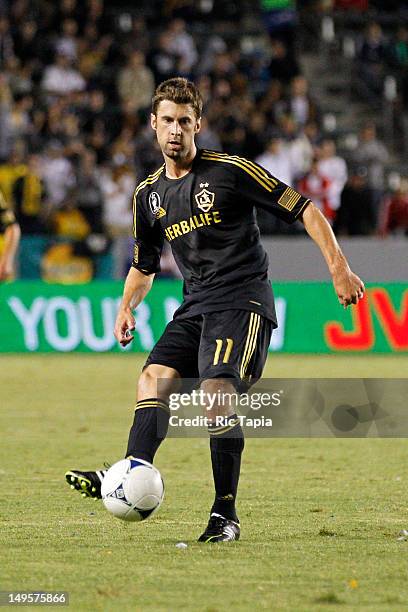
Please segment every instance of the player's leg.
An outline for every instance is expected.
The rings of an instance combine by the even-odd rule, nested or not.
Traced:
[[[169,419],[169,410],[168,401],[171,393],[177,392],[179,386],[180,374],[176,369],[167,366],[151,363],[143,371],[139,379],[134,419],[129,434],[126,456],[147,461],[152,464],[157,450],[167,434]]]
[[[198,318],[177,320],[171,322],[149,356],[139,381],[137,393],[137,403],[135,409],[134,421],[130,431],[126,455],[136,458],[143,459],[152,463],[157,450],[167,433],[169,418],[169,410],[168,401],[171,393],[177,392],[181,384],[180,378],[198,378],[198,349],[201,335],[202,319]]]
[[[241,465],[241,457],[244,447],[244,435],[236,411],[235,401],[238,396],[238,391],[247,390],[261,375],[266,358],[271,336],[271,323],[257,314],[249,312],[236,310],[213,313],[205,316],[199,355],[199,367],[203,390],[217,400],[211,409],[206,411],[210,424],[209,428],[211,457],[215,490],[215,498],[210,514],[210,522],[199,540],[206,542],[232,541],[239,538],[240,528],[235,506]]]
[[[213,378],[204,380],[201,385],[206,397],[211,398],[205,410],[209,425],[211,459],[215,491],[215,498],[210,513],[210,520],[204,533],[200,536],[199,541],[206,542],[214,542],[238,540],[240,536],[240,527],[235,506],[240,472],[241,458],[244,447],[244,435],[236,413],[235,403],[233,398],[237,396],[237,391],[230,379]]]
[[[137,396],[134,419],[129,435],[126,455],[152,462],[156,452],[167,432],[169,416],[168,409],[168,399],[170,394],[176,390],[180,377],[187,378],[198,378],[197,357],[201,331],[201,317],[199,318],[170,322],[148,358],[138,383]],[[72,470],[66,473],[66,479],[71,488],[78,490],[84,497],[101,498],[101,486],[106,470],[101,469],[97,471]]]

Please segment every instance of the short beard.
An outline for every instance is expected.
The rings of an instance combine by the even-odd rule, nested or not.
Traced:
[[[183,148],[177,151],[178,150],[167,150],[166,148],[163,150],[163,154],[169,158],[173,160],[180,160],[187,156],[187,151]]]

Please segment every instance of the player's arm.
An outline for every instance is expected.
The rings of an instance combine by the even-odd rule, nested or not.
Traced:
[[[300,219],[302,220],[306,230],[309,235],[319,247],[326,261],[333,280],[333,284],[340,303],[346,308],[351,304],[356,304],[363,296],[365,288],[363,282],[357,275],[352,272],[344,255],[337,241],[330,225],[320,211],[313,203],[309,203],[307,207],[303,210]]]
[[[238,185],[243,197],[250,203],[267,211],[289,224],[302,219],[306,230],[322,251],[332,275],[334,287],[340,302],[345,307],[363,297],[364,285],[360,278],[351,271],[329,224],[325,218],[309,199],[303,196],[291,187],[282,182],[256,163],[245,160],[240,163],[240,172]]]
[[[135,319],[133,315],[133,311],[144,299],[150,290],[152,285],[155,274],[154,273],[147,275],[132,266],[130,269],[126,279],[122,299],[117,316],[114,330],[114,334],[119,343],[124,346],[130,343],[134,337],[131,333],[135,328]]]
[[[160,259],[163,246],[163,237],[158,224],[146,209],[146,203],[139,194],[134,196],[133,205],[133,233],[135,241],[132,265],[126,279],[122,299],[117,316],[114,329],[114,334],[119,343],[123,346],[127,345],[135,338],[131,332],[135,329],[135,319],[132,312],[143,300],[151,288],[156,272],[160,272]]]
[[[6,229],[4,235],[4,242],[3,253],[0,259],[0,281],[6,280],[13,276],[15,256],[18,248],[21,234],[19,225],[16,222],[9,225]]]

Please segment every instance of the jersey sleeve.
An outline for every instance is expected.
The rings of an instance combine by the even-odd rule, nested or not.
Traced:
[[[4,231],[8,226],[12,225],[17,222],[13,211],[8,207],[3,195],[0,190],[0,225],[1,231]]]
[[[238,167],[237,186],[238,191],[244,199],[256,206],[280,218],[289,224],[293,223],[301,214],[311,201],[303,196],[294,189],[281,181],[269,173],[266,169],[252,161],[242,159],[241,163]]]
[[[134,248],[132,266],[147,275],[160,272],[160,260],[164,239],[159,225],[155,218],[150,219],[146,210],[140,193],[133,197],[133,226]]]

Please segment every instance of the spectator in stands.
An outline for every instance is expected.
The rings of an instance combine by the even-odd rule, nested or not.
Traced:
[[[332,209],[330,202],[330,194],[331,180],[320,171],[317,158],[314,157],[310,171],[299,181],[298,190],[304,195],[310,198],[326,217],[329,222],[333,223],[336,215],[336,211]]]
[[[95,87],[100,86],[102,74],[106,71],[106,64],[109,64],[109,55],[112,50],[113,44],[113,37],[107,35],[101,36],[94,24],[89,23],[85,26],[83,36],[78,39],[78,68],[80,73],[90,86]],[[105,73],[105,78],[109,74]]]
[[[336,154],[336,146],[334,140],[328,138],[324,138],[317,150],[318,160],[318,166],[319,172],[330,180],[329,201],[330,206],[333,211],[337,211],[340,206],[340,200],[342,191],[347,180],[347,168],[345,160]]]
[[[269,84],[266,92],[260,101],[259,106],[259,110],[264,113],[268,122],[274,125],[278,125],[281,118],[286,112],[286,104],[283,97],[283,87],[281,82],[277,80],[272,80]]]
[[[101,183],[101,187],[103,195],[103,220],[109,236],[112,241],[112,253],[114,262],[113,271],[113,278],[122,280],[128,269],[128,263],[131,258],[132,240],[129,231],[133,221],[132,208],[132,197],[135,185],[135,175],[130,171],[128,166],[121,163],[124,160],[120,160],[113,164],[106,169],[102,176]]]
[[[276,132],[271,135],[267,148],[261,156],[257,157],[255,161],[270,172],[274,176],[275,176],[285,183],[293,187],[295,171],[291,157],[289,146],[283,142],[280,132]]]
[[[293,176],[295,180],[300,178],[310,171],[314,154],[314,149],[306,134],[308,130],[304,129],[299,130],[293,116],[284,114],[279,118],[279,127],[291,159]]]
[[[275,79],[283,83],[289,83],[292,79],[300,74],[300,69],[295,57],[292,52],[288,50],[287,44],[283,40],[277,39],[272,39],[270,43],[271,47],[271,59],[268,68],[271,79]]]
[[[250,159],[254,159],[260,155],[265,149],[267,142],[267,123],[265,114],[255,109],[250,115],[246,131],[246,137],[245,146],[246,156]]]
[[[60,96],[84,90],[86,86],[85,81],[80,73],[72,67],[71,58],[64,53],[57,52],[54,63],[48,66],[45,70],[41,85],[43,90],[50,96]]]
[[[384,181],[384,167],[389,159],[389,154],[384,144],[377,139],[376,126],[372,123],[368,123],[360,130],[358,145],[354,152],[352,161],[357,165],[366,167],[368,173],[367,177],[368,187],[370,188],[373,200],[373,206],[377,219],[380,205],[383,196],[385,184]]]
[[[392,234],[403,235],[408,237],[408,179],[403,178],[398,189],[397,189],[393,195],[385,200],[383,209],[382,211],[380,227],[380,235],[385,236]]]
[[[124,44],[124,48],[133,48],[136,40],[137,42],[137,48],[146,56],[150,49],[150,43],[148,27],[144,18],[141,14],[133,14],[132,17],[131,28],[128,32],[120,33]]]
[[[78,42],[77,38],[78,30],[78,23],[72,18],[63,19],[62,26],[62,34],[56,39],[55,48],[56,53],[68,57],[73,63],[78,59]]]
[[[90,91],[88,95],[81,114],[85,145],[96,153],[98,165],[104,163],[109,157],[108,151],[110,142],[118,133],[120,129],[120,120],[117,112],[114,112],[107,102],[104,92],[98,88]]]
[[[408,29],[406,25],[401,25],[397,31],[395,40],[392,41],[390,45],[390,60],[392,65],[400,69],[405,69],[408,65]]]
[[[47,195],[47,213],[50,213],[63,205],[70,191],[75,185],[75,176],[71,162],[64,156],[64,152],[62,144],[55,140],[51,140],[47,146],[44,155],[41,156],[40,165],[40,170],[41,176],[44,181]]]
[[[47,46],[39,33],[38,26],[34,18],[26,18],[21,24],[15,33],[14,44],[15,53],[24,66],[28,62],[40,69],[42,61],[46,56],[45,53],[48,51]]]
[[[103,233],[102,215],[103,207],[103,196],[100,184],[100,172],[96,164],[96,155],[91,149],[85,149],[80,158],[79,165],[76,174],[74,197],[78,209],[84,216],[89,226],[92,233],[100,234]]]
[[[202,85],[199,78],[211,74],[217,55],[226,52],[227,46],[223,38],[217,34],[211,33],[209,37],[206,40],[200,54],[200,61],[196,66],[195,71],[198,76],[198,80],[197,85],[201,87]],[[204,93],[205,95],[205,88]]]
[[[109,111],[104,92],[101,88],[91,88],[88,92],[87,98],[81,115],[82,119],[82,128],[86,134],[92,133],[95,126],[101,123],[103,125],[104,129],[109,128],[110,121],[112,121],[111,113]]]
[[[32,154],[28,157],[26,173],[16,180],[13,187],[13,196],[15,212],[23,234],[36,234],[43,233],[46,229],[44,221],[44,210],[43,206],[45,199],[45,191],[44,184],[40,176],[40,164],[39,155]]]
[[[297,179],[304,175],[310,170],[318,143],[320,136],[318,125],[315,121],[309,121],[304,126],[291,141],[291,153],[295,166],[298,170]]]
[[[137,113],[139,111],[150,107],[151,101],[155,86],[154,77],[152,71],[146,66],[144,54],[138,50],[131,53],[124,68],[120,70],[118,77],[117,84],[118,94],[122,102],[127,102],[133,113]]]
[[[172,42],[170,32],[162,32],[157,38],[156,45],[152,50],[147,59],[147,63],[152,70],[155,78],[155,84],[172,77],[173,75],[177,73],[178,57],[172,50]]]
[[[289,114],[293,116],[298,126],[304,126],[309,121],[317,119],[317,107],[310,95],[308,89],[309,87],[308,82],[304,76],[299,75],[292,79],[290,89],[290,95],[287,104]]]
[[[85,14],[84,7],[82,6],[84,3],[77,0],[61,0],[55,3],[53,15],[54,17],[53,29],[58,30],[62,22],[66,19],[72,19],[78,24],[84,20]]]
[[[133,131],[129,128],[125,126],[121,131],[117,138],[112,142],[110,150],[113,160],[120,160],[120,163],[131,165],[134,159],[135,155],[135,142],[134,135]]]
[[[212,69],[209,74],[210,78],[214,85],[220,81],[224,81],[231,82],[231,81],[237,70],[237,68],[229,51],[225,51],[219,53],[215,55],[213,64]]]
[[[25,174],[27,170],[24,158],[25,152],[25,148],[24,141],[16,141],[13,145],[10,155],[4,163],[0,165],[0,190],[9,206],[14,206],[13,197],[13,191],[16,180]]]
[[[192,70],[196,63],[198,56],[195,42],[193,38],[186,30],[186,23],[181,19],[174,19],[170,24],[167,31],[170,36],[169,51],[179,58],[177,69],[178,74],[186,76],[191,76]]]
[[[381,26],[375,22],[371,22],[367,27],[357,59],[358,63],[358,75],[361,80],[360,84],[363,95],[374,102],[382,92],[384,73],[384,68],[387,57],[387,47],[383,35]]]
[[[350,175],[341,195],[341,202],[336,217],[333,228],[336,234],[355,235],[369,235],[374,233],[376,225],[376,218],[371,191],[368,186],[367,177],[367,168],[359,166],[351,169]]]
[[[33,66],[29,62],[23,65],[18,57],[11,57],[6,64],[6,69],[9,86],[14,98],[21,98],[22,96],[29,95],[33,92],[34,86]]]
[[[10,126],[10,117],[12,109],[12,96],[8,82],[7,76],[3,73],[0,72],[0,162],[6,160],[10,153],[12,142],[12,138]]]
[[[9,20],[4,14],[0,14],[0,70],[4,68],[7,63],[14,55],[14,43],[11,34]]]

